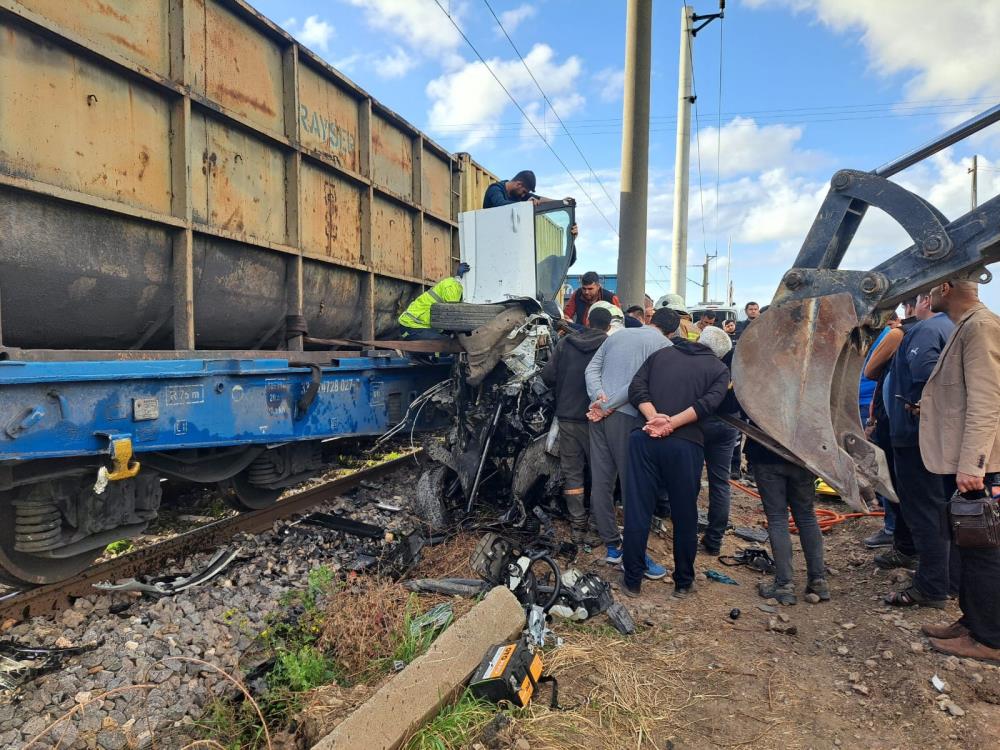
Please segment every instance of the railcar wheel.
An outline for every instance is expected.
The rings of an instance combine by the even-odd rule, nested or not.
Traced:
[[[67,558],[52,558],[19,551],[15,549],[15,512],[12,493],[0,493],[0,582],[17,587],[23,587],[27,584],[39,585],[58,582],[74,576],[89,567],[103,550],[99,549],[90,550]]]
[[[234,508],[241,511],[249,511],[265,509],[274,504],[283,493],[283,489],[273,489],[249,483],[245,470],[227,480],[218,483],[221,490],[223,490],[226,501]]]

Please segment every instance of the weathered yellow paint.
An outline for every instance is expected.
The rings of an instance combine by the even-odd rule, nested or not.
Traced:
[[[125,80],[104,68],[80,58],[42,38],[4,23],[0,29],[0,171],[139,207],[166,213],[170,210],[169,113],[166,101],[141,83]]]
[[[436,152],[425,147],[423,151],[422,168],[422,204],[438,216],[447,218],[451,216],[452,212],[451,200],[452,196],[451,177],[452,164],[450,160],[442,157]]]
[[[399,275],[408,276],[412,274],[412,214],[395,202],[376,196],[373,202],[372,264],[376,270]]]
[[[412,135],[405,133],[381,116],[373,115],[372,120],[372,178],[374,183],[397,195],[408,199],[412,197],[412,171],[413,167],[412,148]]]
[[[423,232],[423,273],[425,277],[438,280],[453,273],[451,253],[451,234],[448,226],[429,219],[424,221]]]
[[[48,19],[68,32],[75,33],[92,43],[95,48],[110,51],[146,67],[163,76],[169,75],[168,18],[168,0],[19,0],[22,6]]]
[[[361,258],[361,211],[362,187],[355,182],[338,177],[332,170],[303,164],[300,210],[301,219],[302,247],[307,253],[325,256],[346,264],[359,265]]]
[[[300,68],[297,128],[298,136],[304,148],[313,150],[332,160],[336,164],[354,172],[359,172],[360,139],[358,121],[358,100],[356,95],[335,84],[306,64]]]
[[[473,160],[469,154],[465,153],[456,154],[460,168],[460,212],[481,209],[484,194],[489,185],[500,179]]]

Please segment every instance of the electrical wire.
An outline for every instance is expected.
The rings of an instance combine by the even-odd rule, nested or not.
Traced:
[[[539,137],[594,208],[607,224],[613,233],[618,237],[618,231],[589,193],[569,168],[562,158],[544,136],[522,107],[500,80],[496,73],[451,15],[443,7],[440,0],[434,0],[436,4],[445,15],[482,63],[493,78]]]
[[[618,212],[619,207],[606,188],[596,173],[579,145],[570,132],[528,65],[523,56],[492,7],[489,0],[483,0],[484,3],[512,48],[551,111],[583,160],[594,179],[601,188],[607,198]]]
[[[708,257],[707,246],[707,234],[705,224],[704,195],[702,179],[702,174],[700,140],[700,121],[697,100],[697,92],[695,71],[693,59],[693,45],[688,43],[689,65],[691,72],[691,91],[695,116],[696,134],[696,145],[698,177],[700,208],[700,217],[703,251],[707,262]]]

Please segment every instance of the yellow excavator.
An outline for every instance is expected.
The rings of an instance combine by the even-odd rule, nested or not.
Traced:
[[[834,175],[827,194],[792,267],[784,275],[768,309],[746,328],[734,355],[733,379],[737,397],[756,427],[740,421],[738,428],[784,457],[806,467],[832,487],[854,509],[865,512],[877,493],[895,500],[884,453],[867,440],[859,420],[858,384],[866,351],[885,323],[887,317],[901,302],[946,280],[961,278],[987,283],[993,278],[987,266],[1000,260],[1000,195],[990,199],[953,221],[928,202],[888,178],[1000,120],[1000,104],[956,127],[927,144],[873,171],[841,170]],[[839,266],[869,208],[882,209],[908,233],[912,245],[868,271],[841,270]]]

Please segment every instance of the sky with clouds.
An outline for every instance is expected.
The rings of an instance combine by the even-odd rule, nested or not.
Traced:
[[[718,252],[710,277],[713,298],[725,295],[727,244],[732,243],[732,275],[737,303],[768,300],[799,249],[835,171],[841,168],[869,170],[919,145],[963,119],[1000,101],[1000,2],[910,0],[728,0],[725,20],[708,26],[693,42],[697,108],[693,128],[688,258],[693,265]],[[251,0],[255,6],[368,91],[452,151],[468,151],[487,168],[505,178],[526,167],[538,174],[540,194],[578,199],[578,270],[616,271],[625,19],[625,0],[341,0]],[[647,290],[654,298],[669,289],[680,1],[654,2]],[[952,220],[969,209],[971,155],[979,154],[979,200],[1000,194],[1000,129],[999,125],[895,176],[896,181],[931,201]],[[868,268],[909,245],[905,232],[876,210],[866,217],[843,266]],[[530,119],[528,123],[449,19],[449,13]],[[1000,280],[983,290],[986,303],[1000,310]],[[717,10],[714,0],[697,0],[694,11],[704,14]],[[687,301],[700,300],[701,289],[689,283]],[[691,267],[688,279],[701,279],[700,269]]]

